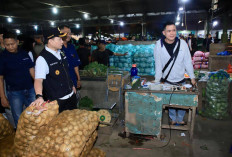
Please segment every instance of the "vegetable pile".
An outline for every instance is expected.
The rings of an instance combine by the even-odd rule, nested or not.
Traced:
[[[108,67],[102,64],[98,64],[97,62],[93,62],[93,63],[88,64],[90,65],[85,66],[84,70],[82,71],[82,75],[84,76],[97,77],[106,76],[107,69]]]
[[[28,148],[33,142],[34,139],[40,131],[40,129],[46,126],[54,117],[58,115],[58,109],[59,107],[56,100],[53,102],[47,103],[43,103],[43,105],[39,108],[34,106],[30,106],[22,113],[18,122],[17,130],[16,133],[14,147],[15,145],[15,151],[17,156],[25,156],[25,152]]]
[[[206,97],[207,105],[205,110],[204,115],[210,118],[217,119],[223,119],[227,117],[228,115],[228,100],[227,100],[229,84],[228,75],[226,72],[222,71],[218,71],[217,73],[214,73],[210,75],[210,79],[208,80],[206,90]]]
[[[86,96],[82,98],[81,97],[80,104],[80,108],[89,108],[91,111],[93,107],[93,100],[91,99],[87,96]]]

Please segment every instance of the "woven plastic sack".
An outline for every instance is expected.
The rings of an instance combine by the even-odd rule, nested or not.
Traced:
[[[27,154],[28,157],[52,157],[56,156],[57,157],[61,156],[70,157],[79,157],[84,149],[87,143],[93,134],[96,129],[98,125],[99,120],[97,112],[82,110],[74,109],[76,110],[67,110],[62,112],[45,127],[42,129],[40,131],[29,147]]]
[[[55,117],[56,117],[59,112],[58,109],[59,107],[56,100],[52,102],[48,103],[47,102],[43,103],[40,107],[32,106],[27,107],[23,112],[20,117],[18,123],[18,125],[16,133],[14,145],[15,147],[15,151],[17,156],[24,156],[28,154],[24,154],[33,141],[33,140],[37,135],[40,131],[40,129],[44,127]]]
[[[3,115],[3,114],[0,113],[0,140],[10,135],[13,135],[14,134],[14,130],[12,125],[10,123]]]

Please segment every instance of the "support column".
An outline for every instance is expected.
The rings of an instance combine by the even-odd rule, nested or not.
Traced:
[[[222,23],[223,27],[223,33],[221,37],[221,42],[223,43],[227,43],[228,41],[228,36],[227,32],[228,26],[228,22],[229,20],[228,15],[226,12],[223,16],[223,25]]]

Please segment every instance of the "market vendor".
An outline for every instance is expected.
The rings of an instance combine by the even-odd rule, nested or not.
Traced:
[[[191,79],[191,83],[194,85],[196,84],[195,79],[193,67],[189,50],[187,43],[183,40],[176,38],[176,27],[174,23],[170,22],[169,22],[165,24],[163,28],[163,32],[164,38],[160,39],[157,43],[154,51],[155,65],[155,82],[159,82],[174,85],[180,85],[185,83],[185,81],[184,76],[186,70]],[[186,124],[183,120],[186,111],[185,110],[181,110],[169,109],[169,116],[171,119],[171,124],[173,125],[177,123],[180,124]]]
[[[44,102],[43,89],[47,99],[51,101],[53,100],[57,100],[59,105],[59,112],[66,110],[71,110],[77,108],[77,98],[75,94],[76,93],[76,89],[74,85],[69,74],[67,58],[64,53],[60,50],[63,44],[62,36],[63,38],[66,34],[60,32],[61,31],[57,28],[48,31],[45,37],[45,41],[47,44],[36,61],[35,72],[35,81],[34,85],[36,94],[36,100],[30,105],[40,105]]]
[[[123,54],[113,52],[105,48],[106,46],[106,42],[103,40],[99,40],[97,44],[98,48],[97,50],[93,51],[92,57],[92,61],[96,61],[100,64],[103,64],[107,66],[111,65],[109,63],[109,57],[114,55],[117,56],[124,56],[128,54],[127,52]]]

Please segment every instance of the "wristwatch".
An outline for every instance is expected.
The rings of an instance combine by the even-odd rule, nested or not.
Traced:
[[[41,97],[43,98],[43,95],[37,94],[36,96],[36,100],[37,99]]]

